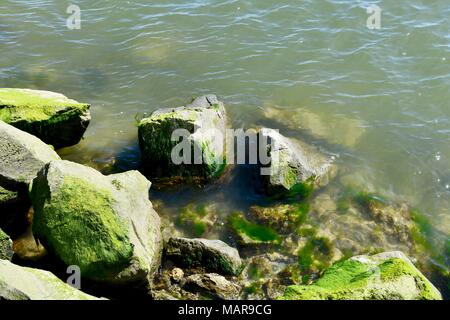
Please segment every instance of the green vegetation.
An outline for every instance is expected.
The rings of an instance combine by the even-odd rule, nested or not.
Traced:
[[[183,209],[181,213],[178,217],[176,221],[177,226],[185,228],[195,236],[199,237],[205,234],[208,228],[208,224],[204,221],[208,213],[205,206],[196,207],[193,205],[189,205]]]
[[[231,229],[245,241],[249,239],[249,242],[262,242],[278,244],[281,242],[281,237],[271,228],[253,223],[248,221],[241,213],[236,212],[229,215],[229,222]]]
[[[303,273],[308,273],[320,271],[324,269],[329,266],[329,261],[331,257],[333,247],[329,239],[324,237],[320,237],[312,236],[306,243],[298,253],[298,261],[300,269]]]
[[[37,238],[44,239],[47,245],[68,265],[78,265],[84,276],[94,279],[101,279],[109,275],[122,270],[128,266],[133,253],[133,247],[129,241],[126,223],[113,211],[114,201],[110,193],[75,177],[65,178],[65,179],[58,193],[42,192],[43,188],[38,188],[34,184],[31,193],[35,206],[35,211],[33,223],[33,232]],[[39,194],[34,190],[40,190]]]

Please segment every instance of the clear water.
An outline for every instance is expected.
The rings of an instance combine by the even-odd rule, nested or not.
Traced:
[[[92,105],[93,120],[81,144],[60,151],[64,158],[99,167],[115,158],[121,169],[135,168],[139,161],[135,117],[162,107],[183,105],[193,96],[214,92],[225,102],[236,127],[248,127],[266,122],[263,115],[274,108],[294,112],[299,109],[319,115],[325,120],[321,132],[331,131],[332,141],[320,139],[314,142],[339,154],[338,165],[354,179],[362,181],[368,189],[408,201],[430,217],[434,226],[446,235],[450,234],[450,6],[447,0],[373,1],[329,0],[281,1],[197,0],[77,1],[82,13],[81,31],[66,28],[67,2],[52,0],[0,0],[0,87],[26,87],[56,91]],[[178,203],[212,199],[227,209],[252,201],[245,193],[245,184],[236,183],[204,193],[186,191],[173,194],[154,194],[176,207]],[[366,26],[366,6],[377,2],[382,8],[381,30],[369,30]],[[341,136],[360,137],[355,143],[339,145]],[[355,134],[341,121],[354,123]],[[274,116],[282,131],[288,128]]]

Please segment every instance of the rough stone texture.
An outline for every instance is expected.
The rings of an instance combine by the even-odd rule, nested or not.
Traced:
[[[150,117],[144,119],[140,122],[138,131],[143,160],[143,167],[150,176],[162,178],[167,177],[179,177],[191,179],[209,180],[219,176],[223,171],[225,164],[225,132],[227,119],[224,105],[214,94],[197,98],[191,104],[181,107],[155,110]],[[171,141],[172,134],[175,129],[186,129],[189,133],[187,137],[191,148],[186,153],[195,155],[191,159],[191,164],[174,164],[171,157],[172,150],[180,141]],[[182,154],[181,150],[177,150]]]
[[[27,186],[36,175],[37,173],[44,165],[52,160],[60,159],[56,152],[50,147],[37,138],[12,126],[0,120],[0,183],[4,188],[12,190],[6,186],[14,187]],[[14,196],[5,192],[1,192],[3,201],[11,200]]]
[[[53,145],[55,148],[59,148],[73,145],[79,142],[88,126],[91,118],[89,111],[90,105],[81,103],[68,98],[61,94],[52,92],[26,89],[20,89],[0,88],[0,119],[20,129],[30,133],[36,136],[46,143]]]
[[[5,260],[0,260],[0,300],[4,299],[9,300],[97,300],[98,298],[84,293],[63,282],[51,273],[47,271],[17,266]]]
[[[8,235],[6,234],[0,229],[0,260],[11,260],[14,253],[13,251],[12,242]]]
[[[352,300],[441,300],[441,294],[422,274],[402,252],[386,252],[371,256],[357,256],[335,264],[326,271],[320,279],[308,286],[289,286],[282,298],[290,300],[341,300],[345,299]]]
[[[269,173],[263,176],[265,189],[267,193],[272,195],[285,194],[289,195],[298,194],[302,196],[307,196],[314,187],[326,185],[335,173],[335,169],[332,157],[324,154],[314,147],[298,140],[286,138],[274,129],[262,128],[259,132],[259,139],[267,142],[267,154],[272,159],[269,165],[263,163]]]
[[[209,272],[215,272],[228,275],[238,275],[242,270],[242,262],[239,253],[236,249],[229,246],[225,243],[219,240],[196,239],[176,238],[171,238],[166,245],[166,256],[181,266],[191,268],[201,268]]]
[[[162,248],[162,240],[159,217],[148,199],[148,193],[151,183],[136,170],[108,176],[104,176],[94,169],[67,161],[52,161],[41,170],[32,184],[30,195],[34,207],[33,230],[35,237],[42,241],[45,247],[68,265],[78,265],[84,277],[100,281],[121,284],[147,281],[159,265]]]
[[[220,275],[213,273],[206,274],[195,274],[190,276],[186,278],[186,281],[183,287],[185,290],[197,292],[198,291],[203,295],[207,297],[210,296],[217,299],[237,299],[239,292],[239,286],[229,281],[224,277]]]

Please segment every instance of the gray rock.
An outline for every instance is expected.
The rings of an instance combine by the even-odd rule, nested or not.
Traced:
[[[13,244],[11,239],[0,229],[0,260],[11,260],[14,253],[13,250]]]
[[[56,152],[50,147],[37,138],[12,126],[0,120],[0,184],[5,188],[13,191],[15,190],[10,188],[27,187],[40,169],[46,164],[52,160],[60,159]]]
[[[61,94],[47,91],[24,89],[20,89],[0,88],[0,119],[20,129],[36,136],[46,143],[53,145],[56,148],[67,147],[78,143],[82,137],[89,124],[91,117],[89,112],[90,104],[80,103]]]
[[[237,299],[239,292],[240,287],[236,284],[227,280],[226,278],[220,275],[213,273],[207,274],[194,274],[190,276],[185,279],[184,289],[190,291],[199,292],[202,296],[207,297],[212,297],[212,298],[228,300],[233,299]]]
[[[136,170],[114,175],[105,176],[94,169],[67,161],[52,161],[41,170],[32,184],[30,195],[35,212],[33,220],[33,232],[36,238],[42,241],[45,247],[68,265],[79,265],[83,277],[116,284],[148,282],[159,265],[162,248],[162,239],[160,227],[160,219],[148,198],[148,193],[151,183]]]
[[[239,275],[242,270],[243,266],[239,253],[236,249],[229,246],[225,243],[219,240],[196,239],[176,238],[171,238],[168,242],[165,249],[167,257],[179,265],[188,268],[200,268],[208,272],[215,272],[227,275]]]
[[[161,178],[170,177],[180,177],[186,179],[192,179],[209,180],[219,176],[223,172],[225,159],[225,132],[227,119],[224,105],[213,95],[198,97],[191,104],[181,107],[155,110],[150,117],[144,119],[140,122],[138,132],[143,161],[143,167],[150,176]],[[190,159],[190,163],[175,164],[172,160],[172,151],[180,142],[171,140],[172,134],[175,129],[187,129],[187,145],[191,147],[186,152]],[[182,151],[178,150],[178,154],[186,155]],[[190,157],[193,151],[194,156]]]
[[[6,260],[0,260],[0,299],[13,300],[99,300],[95,297],[84,293],[63,282],[50,272],[42,270],[23,267],[18,266]]]
[[[308,196],[311,191],[316,187],[326,185],[335,173],[335,168],[333,164],[333,157],[325,155],[316,148],[301,141],[287,138],[282,135],[274,129],[262,128],[259,132],[259,139],[263,141],[267,141],[267,154],[271,159],[270,164],[263,163],[263,167],[268,170],[263,176],[265,190],[268,194],[275,195],[292,195],[297,194],[303,196]]]

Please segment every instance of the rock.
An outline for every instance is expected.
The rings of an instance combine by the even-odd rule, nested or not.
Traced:
[[[235,212],[228,216],[229,227],[237,237],[240,244],[244,246],[276,245],[280,244],[282,240],[280,236],[276,231],[269,227],[259,224],[257,224],[247,220],[242,213]]]
[[[334,115],[329,112],[319,112],[315,110],[310,110],[303,108],[290,109],[266,105],[264,108],[264,116],[269,119],[276,121],[280,123],[291,130],[297,130],[305,133],[316,139],[324,140],[329,144],[335,144],[344,146],[348,148],[354,148],[360,141],[366,131],[364,122],[358,119],[344,117],[341,115]]]
[[[6,260],[0,260],[0,300],[4,299],[9,300],[99,300],[95,297],[84,293],[63,282],[50,272],[42,270],[23,267],[18,266]]]
[[[257,206],[253,206],[250,208],[249,215],[258,221],[276,230],[281,233],[288,233],[293,231],[299,225],[305,221],[309,211],[309,203],[299,203],[297,204],[283,204],[266,207]]]
[[[288,287],[281,299],[292,300],[411,300],[442,300],[441,294],[424,276],[402,252],[386,252],[371,256],[357,256],[335,264],[326,271],[320,279],[308,286],[298,285]]]
[[[1,191],[1,202],[5,202],[10,201],[15,198],[14,191],[23,188],[27,188],[29,183],[33,180],[39,170],[46,164],[52,160],[60,159],[56,152],[50,147],[37,138],[12,126],[0,120],[0,183],[3,187]]]
[[[176,282],[181,282],[184,277],[184,271],[182,269],[178,268],[175,268],[171,270],[170,275],[171,279]]]
[[[12,242],[8,235],[6,234],[0,229],[0,260],[11,260],[14,253],[13,251]]]
[[[210,180],[221,175],[225,166],[225,132],[227,119],[224,105],[213,95],[198,97],[189,105],[182,107],[155,110],[151,116],[140,121],[138,131],[140,147],[142,152],[144,170],[151,176],[160,178],[169,177],[181,177],[185,179],[197,179],[201,181]],[[187,163],[175,164],[172,160],[172,150],[179,144],[179,140],[171,141],[172,134],[175,129],[186,129],[188,134],[185,138],[189,149],[183,154],[180,149],[177,154],[188,156],[191,161]],[[198,156],[191,157],[191,152]]]
[[[185,290],[197,292],[204,296],[219,299],[223,299],[227,300],[232,299],[236,299],[239,293],[239,286],[229,281],[224,277],[220,275],[213,273],[209,273],[207,274],[194,274],[186,278],[186,281],[183,287]]]
[[[41,170],[32,184],[30,195],[34,207],[33,230],[35,237],[41,241],[48,250],[52,252],[68,265],[78,265],[84,278],[116,284],[147,282],[159,265],[162,248],[162,238],[160,228],[160,219],[148,198],[148,193],[151,183],[137,171],[132,171],[106,176],[91,168],[67,161],[52,161]]]
[[[201,268],[208,272],[215,272],[227,275],[239,275],[242,270],[242,262],[239,253],[236,249],[229,246],[225,243],[219,240],[196,239],[176,238],[171,238],[165,248],[167,257],[179,265],[188,268]]]
[[[67,147],[78,143],[82,137],[89,124],[91,117],[89,111],[90,105],[81,103],[68,98],[61,94],[47,91],[24,89],[20,89],[0,88],[0,120],[10,124],[39,138],[46,143],[52,145],[56,148]]]
[[[271,160],[270,164],[262,164],[269,171],[263,176],[263,180],[266,193],[273,195],[291,196],[298,195],[304,198],[308,196],[315,187],[326,185],[336,172],[333,162],[333,157],[325,155],[314,147],[301,141],[287,138],[282,135],[274,129],[262,128],[259,133],[259,138],[267,142],[267,154]]]

